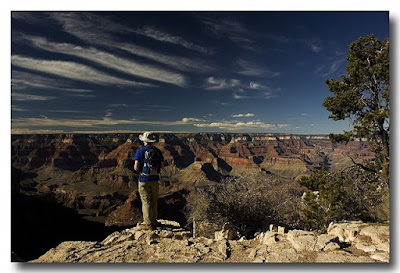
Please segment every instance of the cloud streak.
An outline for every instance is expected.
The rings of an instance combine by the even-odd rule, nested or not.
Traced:
[[[208,90],[229,90],[233,91],[233,98],[237,100],[240,99],[256,98],[269,99],[277,96],[277,94],[280,90],[280,88],[276,88],[274,89],[264,85],[258,82],[252,81],[246,84],[241,81],[237,79],[229,79],[212,77],[208,77],[205,81],[204,88]]]
[[[14,55],[11,57],[12,65],[19,67],[50,74],[69,79],[102,85],[130,86],[135,87],[154,87],[153,84],[131,81],[109,75],[83,64],[67,61],[44,60],[31,58],[18,55]]]
[[[205,47],[187,41],[181,37],[180,36],[172,35],[170,34],[154,28],[150,26],[145,26],[145,27],[138,29],[132,29],[131,31],[137,34],[146,36],[147,37],[154,39],[161,42],[165,42],[175,44],[185,48],[205,54],[208,54],[213,53]]]
[[[206,27],[209,33],[219,38],[223,37],[224,38],[229,40],[244,49],[259,53],[261,50],[255,43],[252,37],[254,33],[250,34],[250,30],[242,23],[240,21],[224,18],[223,19],[220,13],[219,17],[209,16],[197,16],[200,20]]]
[[[240,80],[234,79],[226,79],[222,78],[208,77],[206,80],[206,84],[205,88],[209,90],[220,90],[229,89],[240,88],[241,83]]]
[[[342,58],[340,59],[335,60],[328,66],[327,66],[324,64],[317,67],[314,71],[317,74],[323,77],[326,77],[331,75],[338,71],[346,61],[346,59]]]
[[[241,130],[249,130],[264,129],[268,129],[270,130],[283,128],[288,127],[288,124],[272,124],[266,123],[259,121],[239,122],[229,121],[225,121],[223,122],[201,123],[197,123],[193,125],[200,128],[216,128],[230,131]]]
[[[181,86],[185,85],[185,80],[182,75],[152,66],[121,58],[115,55],[90,47],[89,48],[67,43],[57,43],[51,42],[44,38],[31,36],[25,36],[25,39],[29,40],[31,44],[38,48],[49,51],[73,56],[83,58],[99,64],[105,67],[113,69],[127,74],[176,85]]]
[[[235,114],[230,116],[235,117],[253,117],[256,116],[252,113],[249,113],[245,114],[239,113],[241,114]]]
[[[239,70],[237,73],[242,75],[249,76],[260,77],[275,78],[280,76],[282,74],[279,72],[275,72],[270,70],[269,68],[260,66],[251,62],[247,61],[243,59],[239,59],[238,58],[237,63],[239,66]]]
[[[19,71],[14,69],[12,72],[12,78],[11,80],[12,90],[18,90],[37,89],[56,90],[60,90],[75,93],[89,93],[93,92],[92,90],[79,88],[72,88],[70,83],[64,81],[58,80],[43,76],[27,72]]]
[[[15,128],[46,127],[60,127],[58,126],[70,127],[95,128],[103,126],[128,125],[137,125],[160,126],[176,126],[192,124],[195,122],[203,121],[195,118],[183,118],[182,120],[174,121],[150,121],[131,119],[115,119],[111,118],[110,112],[107,112],[105,116],[101,119],[55,119],[46,117],[38,118],[18,118],[12,120],[12,126]]]
[[[165,64],[179,70],[183,71],[187,70],[194,71],[208,71],[213,69],[210,66],[199,60],[194,59],[168,55],[136,45],[132,43],[120,42],[116,34],[120,34],[133,33],[151,38],[156,41],[166,42],[182,46],[189,49],[204,53],[212,53],[206,48],[186,41],[182,38],[155,29],[149,26],[139,29],[132,28],[124,25],[118,24],[105,17],[100,17],[94,14],[80,13],[50,13],[51,17],[60,23],[63,27],[64,31],[86,42],[110,48],[114,48],[122,50],[138,56],[147,58],[160,63]]]
[[[55,99],[57,97],[51,96],[33,95],[32,94],[20,93],[12,92],[12,101],[46,101]]]

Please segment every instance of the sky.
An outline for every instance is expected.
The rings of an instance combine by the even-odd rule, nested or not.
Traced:
[[[189,11],[173,12],[93,12],[11,12],[11,119],[12,133],[105,132],[154,131],[318,134],[338,133],[349,129],[349,122],[329,120],[329,112],[321,105],[325,98],[331,95],[324,81],[328,78],[338,78],[345,73],[348,45],[362,36],[373,34],[381,40],[389,36],[389,12],[303,12],[254,11],[212,12]]]

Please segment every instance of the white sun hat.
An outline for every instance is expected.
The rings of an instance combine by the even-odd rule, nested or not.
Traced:
[[[139,135],[139,139],[144,142],[153,143],[151,142],[156,142],[156,138],[154,134],[155,133],[149,132],[144,132],[143,135]]]

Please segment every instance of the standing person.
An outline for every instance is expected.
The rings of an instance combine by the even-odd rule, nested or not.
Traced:
[[[136,152],[134,159],[135,161],[134,166],[134,170],[140,172],[138,185],[138,189],[141,199],[142,204],[143,222],[141,225],[142,229],[151,230],[155,229],[157,225],[157,210],[159,182],[160,176],[160,170],[164,159],[160,150],[152,145],[152,144],[156,142],[156,138],[154,134],[150,132],[144,132],[143,135],[139,135],[139,139],[144,142],[144,146]]]

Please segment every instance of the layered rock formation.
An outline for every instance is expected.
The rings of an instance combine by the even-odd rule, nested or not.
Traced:
[[[232,134],[225,133],[215,134],[201,133],[193,134],[159,134],[159,141],[156,145],[162,150],[167,167],[162,170],[161,194],[176,192],[184,188],[204,186],[210,183],[217,183],[226,177],[258,172],[279,178],[284,182],[308,174],[312,168],[324,165],[332,170],[337,170],[353,164],[349,156],[359,163],[373,160],[374,156],[363,141],[354,141],[344,145],[333,145],[326,136],[306,136],[259,134]],[[24,194],[52,194],[58,202],[68,207],[76,209],[90,217],[107,216],[113,209],[125,202],[131,192],[137,189],[137,175],[132,169],[134,153],[141,147],[137,134],[61,134],[57,135],[12,135],[12,166],[22,171],[20,187]]]
[[[161,227],[153,231],[145,231],[136,227],[113,233],[100,242],[66,241],[52,249],[31,263],[183,263],[304,263],[364,263],[389,262],[389,225],[372,225],[361,223],[352,223],[332,224],[327,234],[297,230],[290,230],[287,234],[282,228],[261,233],[253,239],[249,240],[242,238],[234,241],[230,232],[217,233],[216,239],[209,239],[202,237],[192,237],[190,232],[182,229],[177,222],[159,220]]]
[[[361,141],[354,141],[344,145],[333,145],[326,136],[305,136],[258,134],[207,134],[159,134],[160,140],[157,146],[162,150],[167,165],[171,166],[169,170],[169,176],[176,174],[195,163],[202,164],[211,164],[200,170],[207,176],[212,169],[222,175],[229,175],[246,170],[251,171],[262,170],[268,173],[291,179],[307,173],[310,169],[324,165],[333,169],[338,169],[351,163],[350,156],[356,161],[362,163],[373,159],[373,154],[369,152],[365,143]],[[88,175],[97,179],[97,173],[104,177],[105,173],[109,174],[111,170],[121,170],[113,176],[107,176],[107,180],[110,181],[111,187],[126,189],[135,178],[134,173],[126,173],[120,174],[124,169],[131,170],[135,152],[141,146],[136,134],[120,134],[94,135],[63,134],[65,135],[13,135],[12,148],[12,163],[14,167],[26,170],[44,171],[50,167],[63,171],[71,171],[76,172],[76,176]],[[214,177],[218,180],[218,176],[212,175],[210,181]]]

